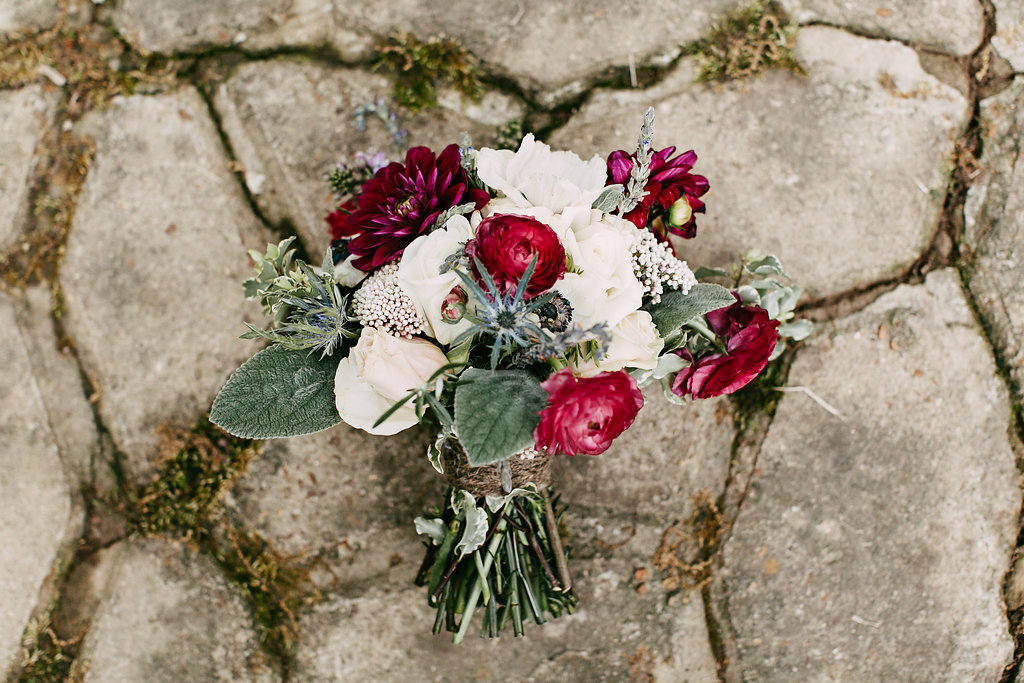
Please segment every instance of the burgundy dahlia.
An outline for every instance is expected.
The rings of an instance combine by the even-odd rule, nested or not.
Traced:
[[[693,238],[696,234],[696,213],[705,213],[705,205],[699,198],[710,189],[706,177],[689,173],[698,158],[693,149],[670,159],[676,148],[672,146],[656,152],[652,155],[649,178],[644,188],[648,193],[635,208],[623,216],[639,228],[644,228],[651,219],[667,214],[678,201],[682,200],[688,206],[677,206],[673,214],[683,214],[677,221],[668,220],[669,216],[664,216],[668,231],[685,238]],[[619,150],[610,154],[607,160],[609,183],[627,185],[636,156]],[[658,237],[665,240],[667,235],[662,234]]]
[[[746,306],[738,301],[731,306],[711,312],[707,316],[709,328],[725,342],[726,353],[717,353],[696,358],[687,350],[677,350],[676,353],[692,364],[678,372],[673,382],[672,392],[680,396],[689,395],[696,399],[708,398],[725,394],[731,394],[749,383],[763,370],[777,343],[779,321],[770,319],[766,310],[756,306]]]
[[[550,289],[566,272],[566,257],[564,247],[552,228],[532,217],[508,214],[497,214],[482,221],[476,230],[475,237],[466,244],[466,254],[471,258],[479,261],[493,280],[499,291],[504,295],[514,292],[530,264],[536,258],[536,265],[526,288],[524,298],[531,298]],[[476,277],[480,277],[474,260],[473,270]]]
[[[448,145],[437,157],[428,147],[414,147],[407,152],[405,163],[394,162],[379,170],[363,186],[355,209],[347,217],[346,228],[359,233],[347,247],[356,258],[351,263],[360,270],[369,271],[400,257],[405,248],[418,237],[430,231],[436,218],[442,211],[463,203],[473,203],[479,210],[491,199],[486,191],[470,188],[467,176],[460,164],[461,160],[458,145]]]

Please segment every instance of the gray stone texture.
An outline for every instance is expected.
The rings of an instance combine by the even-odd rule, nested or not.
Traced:
[[[635,149],[639,124],[648,105],[655,105],[655,147],[677,145],[680,152],[694,148],[699,158],[694,170],[711,180],[707,216],[697,216],[697,239],[679,245],[688,263],[723,267],[735,262],[738,249],[757,249],[778,256],[788,272],[812,296],[828,295],[899,274],[922,253],[934,235],[942,205],[954,139],[969,118],[965,97],[924,72],[914,51],[897,43],[863,39],[835,29],[811,28],[800,31],[796,52],[808,76],[773,71],[758,78],[719,85],[694,85],[692,64],[686,61],[664,82],[644,91],[598,91],[571,121],[553,135],[553,144],[585,156]]]
[[[0,251],[12,245],[29,215],[28,195],[34,159],[34,151],[53,112],[59,93],[52,88],[48,91],[37,85],[14,90],[0,91]],[[0,8],[0,21],[2,21],[2,8]]]
[[[965,242],[970,254],[969,286],[988,328],[991,338],[1018,391],[1024,391],[1024,79],[1018,79],[1012,87],[982,104],[981,128],[983,139],[983,154],[980,160],[981,173],[969,191],[965,212]]]
[[[0,385],[0,497],[4,507],[0,520],[0,674],[20,663],[22,633],[40,603],[47,603],[53,588],[51,574],[63,560],[60,556],[81,529],[81,510],[72,500],[74,490],[66,477],[39,384],[33,374],[29,348],[32,342],[19,329],[16,316],[17,301],[0,293],[0,365],[4,370]]]
[[[781,0],[781,6],[799,23],[819,22],[851,29],[867,35],[895,39],[925,48],[964,56],[977,48],[982,38],[985,26],[982,4],[979,0],[891,0],[887,2],[865,2],[861,0]]]
[[[432,437],[425,429],[411,429],[393,437],[372,436],[341,424],[332,430],[298,438],[269,441],[234,488],[227,502],[238,522],[250,527],[271,542],[277,550],[298,560],[318,559],[311,575],[323,589],[371,580],[407,585],[412,581],[423,557],[423,546],[414,529],[413,518],[444,502],[445,480],[433,470],[426,458],[426,447]]]
[[[745,3],[738,0],[652,0],[640,6],[606,0],[594,0],[576,4],[526,0],[498,5],[464,0],[447,3],[445,12],[437,12],[435,4],[421,0],[399,0],[389,3],[386,13],[372,0],[334,0],[344,6],[353,23],[381,36],[397,30],[410,31],[423,40],[442,33],[451,36],[490,67],[510,76],[545,103],[581,92],[605,67],[626,67],[632,58],[635,64],[667,62],[679,54],[681,45],[699,38],[726,12]]]
[[[584,681],[603,682],[641,680],[668,682],[711,683],[717,680],[715,663],[708,643],[701,596],[693,593],[685,603],[681,595],[670,599],[658,585],[640,595],[631,580],[636,560],[619,550],[612,559],[574,562],[574,580],[581,604],[575,613],[541,625],[526,624],[526,638],[479,639],[472,632],[461,645],[452,645],[449,634],[432,635],[429,628],[434,612],[426,604],[425,590],[408,587],[393,591],[371,590],[357,597],[339,597],[312,609],[300,619],[300,640],[292,673],[292,681],[378,681],[383,682],[426,681]]]
[[[235,590],[225,582],[214,563],[208,557],[197,555],[184,544],[157,539],[123,542],[103,561],[111,564],[103,602],[95,615],[75,665],[75,673],[85,681],[101,683],[179,683],[183,681],[244,681],[268,683],[282,680],[267,664],[259,650],[250,615]]]
[[[83,384],[80,369],[71,348],[58,338],[53,315],[53,295],[46,286],[35,286],[26,290],[22,304],[18,307],[17,316],[23,335],[27,342],[25,346],[46,411],[49,423],[66,471],[76,486],[96,484],[102,489],[110,489],[110,474],[102,452],[93,410],[88,401],[88,390]]]
[[[1016,72],[1024,72],[1024,5],[1017,0],[992,0],[995,9],[996,29],[991,41],[992,45],[1000,55],[1008,60]]]
[[[682,255],[691,265],[722,266],[735,262],[738,249],[755,248],[778,256],[791,276],[812,296],[823,296],[900,274],[918,257],[934,235],[944,198],[953,141],[968,118],[964,97],[922,70],[915,51],[897,43],[863,39],[835,29],[814,26],[800,31],[795,51],[808,76],[776,71],[753,79],[718,85],[695,85],[693,65],[686,61],[662,83],[645,91],[598,91],[569,123],[553,135],[553,146],[572,149],[583,156],[635,149],[641,116],[649,104],[656,108],[655,147],[675,145],[681,150],[695,149],[700,157],[694,171],[709,177],[708,213],[698,217],[698,238],[680,245]]]
[[[391,81],[363,70],[329,68],[306,61],[275,60],[245,64],[217,93],[215,103],[238,161],[244,166],[248,183],[261,210],[271,222],[290,221],[311,253],[320,255],[329,241],[324,217],[337,206],[326,182],[327,173],[340,161],[351,162],[356,152],[385,152],[391,159],[404,159],[404,153],[396,151],[382,121],[367,116],[366,131],[359,131],[353,113],[357,106],[390,99]],[[411,145],[426,145],[439,152],[445,145],[458,142],[460,132],[466,131],[481,143],[494,137],[498,126],[522,115],[522,105],[505,96],[489,93],[479,105],[465,102],[450,93],[443,93],[442,106],[403,122]]]
[[[615,440],[608,451],[596,457],[557,458],[554,470],[558,488],[565,503],[593,509],[604,508],[627,514],[648,517],[663,526],[673,521],[689,517],[693,510],[692,497],[703,489],[716,499],[725,486],[734,434],[732,413],[727,398],[693,402],[683,406],[673,405],[663,396],[661,386],[656,383],[644,389],[645,404],[631,428]]]
[[[23,32],[52,26],[58,19],[61,13],[59,4],[53,0],[0,0],[0,36],[17,32]]]
[[[902,285],[858,313],[821,329],[798,355],[789,375],[789,385],[808,387],[842,413],[837,419],[805,395],[787,394],[782,401],[761,452],[756,476],[726,547],[721,578],[737,650],[729,663],[729,680],[862,680],[995,681],[1012,655],[1001,590],[1016,535],[1021,498],[1007,430],[1010,412],[1006,393],[953,270],[930,273],[923,285]]]
[[[255,351],[250,342],[239,340],[243,317],[258,321],[258,306],[243,304],[240,282],[250,274],[246,249],[263,248],[267,237],[247,206],[203,101],[193,89],[185,88],[165,96],[116,98],[106,110],[89,114],[81,127],[96,139],[96,155],[79,200],[60,275],[67,307],[66,328],[77,346],[83,365],[100,389],[97,405],[117,446],[127,455],[129,473],[140,478],[152,471],[147,455],[159,441],[155,429],[164,422],[192,425],[209,406],[227,376]]]

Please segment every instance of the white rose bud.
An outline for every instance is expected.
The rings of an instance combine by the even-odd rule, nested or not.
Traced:
[[[590,377],[606,371],[612,372],[628,368],[652,370],[657,366],[659,356],[664,346],[664,340],[660,337],[650,314],[646,311],[635,311],[624,318],[610,330],[611,341],[602,360],[596,362],[591,360],[582,365],[576,365],[573,369],[574,374],[581,377]]]
[[[441,367],[448,362],[441,350],[430,342],[420,339],[404,339],[392,336],[373,328],[363,328],[357,344],[339,364],[335,380],[336,407],[343,421],[352,426],[376,435],[392,435],[418,423],[413,402],[408,402],[377,427],[372,426],[393,404],[424,383]]]

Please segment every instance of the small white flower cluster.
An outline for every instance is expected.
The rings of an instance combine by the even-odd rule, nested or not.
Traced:
[[[661,242],[649,231],[644,230],[630,248],[634,274],[654,303],[659,303],[664,291],[677,289],[686,294],[693,285],[697,284],[696,278],[685,262],[678,259],[674,256],[668,244]]]
[[[383,266],[376,272],[365,280],[362,285],[354,294],[352,300],[353,312],[363,326],[378,329],[394,336],[408,338],[423,331],[425,322],[419,314],[412,299],[398,283],[397,275],[399,267],[398,262],[392,262]]]
[[[524,460],[532,460],[538,456],[543,455],[547,455],[547,448],[538,449],[534,447],[528,447],[516,453],[511,457],[517,457]]]

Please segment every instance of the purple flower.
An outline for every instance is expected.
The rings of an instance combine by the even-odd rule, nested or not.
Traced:
[[[652,220],[665,214],[681,199],[690,207],[678,224],[668,223],[668,231],[685,238],[693,238],[696,234],[696,223],[695,214],[705,212],[705,205],[699,198],[709,190],[709,183],[704,176],[689,173],[697,160],[695,152],[691,150],[670,159],[676,148],[672,146],[656,152],[652,155],[649,178],[644,188],[648,193],[633,210],[623,216],[642,229]],[[624,185],[628,183],[636,156],[618,149],[610,154],[607,161],[609,182]],[[663,233],[657,236],[665,242],[668,236]]]

